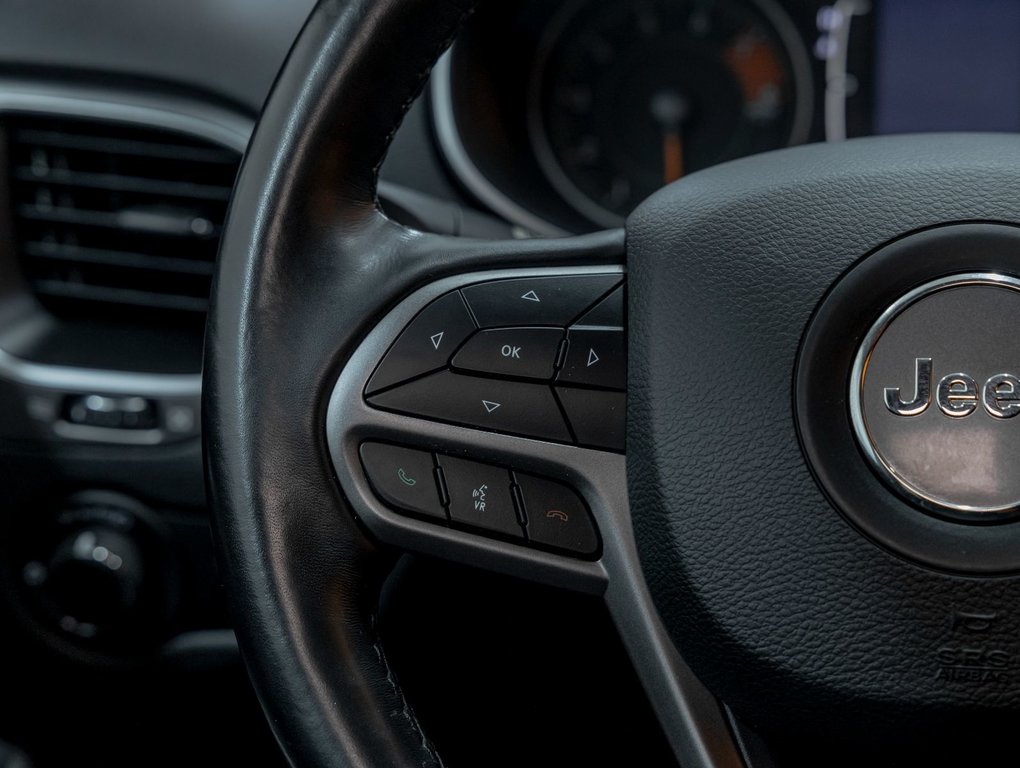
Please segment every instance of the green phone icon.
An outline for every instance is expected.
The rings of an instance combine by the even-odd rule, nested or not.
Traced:
[[[413,478],[408,476],[405,472],[403,468],[399,468],[397,472],[398,477],[405,485],[410,486],[414,486],[417,482],[417,480]]]

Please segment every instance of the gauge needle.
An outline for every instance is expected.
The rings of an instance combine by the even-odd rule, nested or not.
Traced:
[[[663,139],[663,153],[664,183],[668,184],[683,177],[684,171],[682,134],[677,130],[672,130],[664,132]]]
[[[671,89],[658,92],[653,96],[650,107],[654,118],[661,128],[663,139],[663,177],[666,184],[680,179],[684,174],[684,155],[683,128],[690,112],[689,104],[686,98]]]

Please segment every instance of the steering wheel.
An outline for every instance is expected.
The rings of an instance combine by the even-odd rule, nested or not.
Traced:
[[[746,757],[728,712],[768,739],[831,738],[837,743],[937,744],[948,729],[1008,719],[1018,708],[1018,456],[1019,364],[1020,138],[984,135],[881,138],[791,149],[741,160],[693,175],[653,195],[617,230],[560,239],[470,240],[411,231],[385,218],[375,200],[379,166],[403,116],[472,7],[467,0],[322,0],[311,15],[276,82],[246,154],[223,237],[207,337],[204,418],[215,533],[243,654],[270,721],[289,759],[300,765],[441,765],[378,645],[374,609],[394,551],[412,550],[603,596],[679,761],[686,766],[742,766]],[[520,351],[552,348],[536,367],[522,368]]]

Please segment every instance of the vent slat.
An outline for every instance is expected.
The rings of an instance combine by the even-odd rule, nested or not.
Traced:
[[[190,312],[205,312],[208,308],[208,299],[178,295],[92,285],[50,280],[40,280],[35,283],[36,291],[42,295],[86,301]]]
[[[74,208],[41,206],[37,204],[25,204],[18,207],[18,215],[29,220],[62,224],[109,228],[185,238],[192,237],[210,238],[219,236],[219,228],[203,217],[192,215],[185,211],[151,211],[132,209],[113,212]]]
[[[89,264],[98,264],[195,275],[212,276],[215,266],[212,262],[121,251],[105,250],[30,241],[24,244],[23,253],[38,258]]]
[[[229,200],[231,189],[227,187],[135,177],[113,174],[79,172],[62,169],[48,169],[42,170],[30,167],[20,167],[15,169],[15,178],[21,181],[46,185],[77,187],[122,192],[133,192],[142,194],[225,202]]]
[[[49,130],[15,129],[13,138],[16,143],[38,147],[77,150],[112,155],[123,155],[141,157],[151,157],[236,166],[238,161],[237,154],[230,150],[216,147],[200,147],[183,143],[179,144],[165,141],[149,141],[108,136]]]
[[[241,155],[214,143],[158,128],[79,119],[14,116],[5,119],[16,240],[24,273],[42,303],[58,315],[73,318],[114,317],[148,323],[180,322],[194,327],[194,316],[206,312],[218,242]]]

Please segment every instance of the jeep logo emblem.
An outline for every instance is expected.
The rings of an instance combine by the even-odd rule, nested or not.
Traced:
[[[1020,277],[986,273],[946,276],[909,291],[885,310],[862,339],[851,370],[849,393],[851,425],[861,452],[877,476],[904,499],[927,511],[965,521],[986,521],[1020,513],[1020,418],[1020,325]]]
[[[980,388],[973,377],[964,372],[954,372],[942,377],[934,389],[934,399],[940,411],[951,418],[964,418],[970,416],[981,404],[990,415],[999,419],[1008,419],[1020,414],[1020,378],[1010,373],[998,373],[988,378]],[[904,400],[900,387],[889,387],[884,389],[884,402],[889,411],[896,415],[909,417],[918,416],[927,410],[932,401],[933,358],[917,358],[915,362],[915,376],[913,394],[909,401]]]

